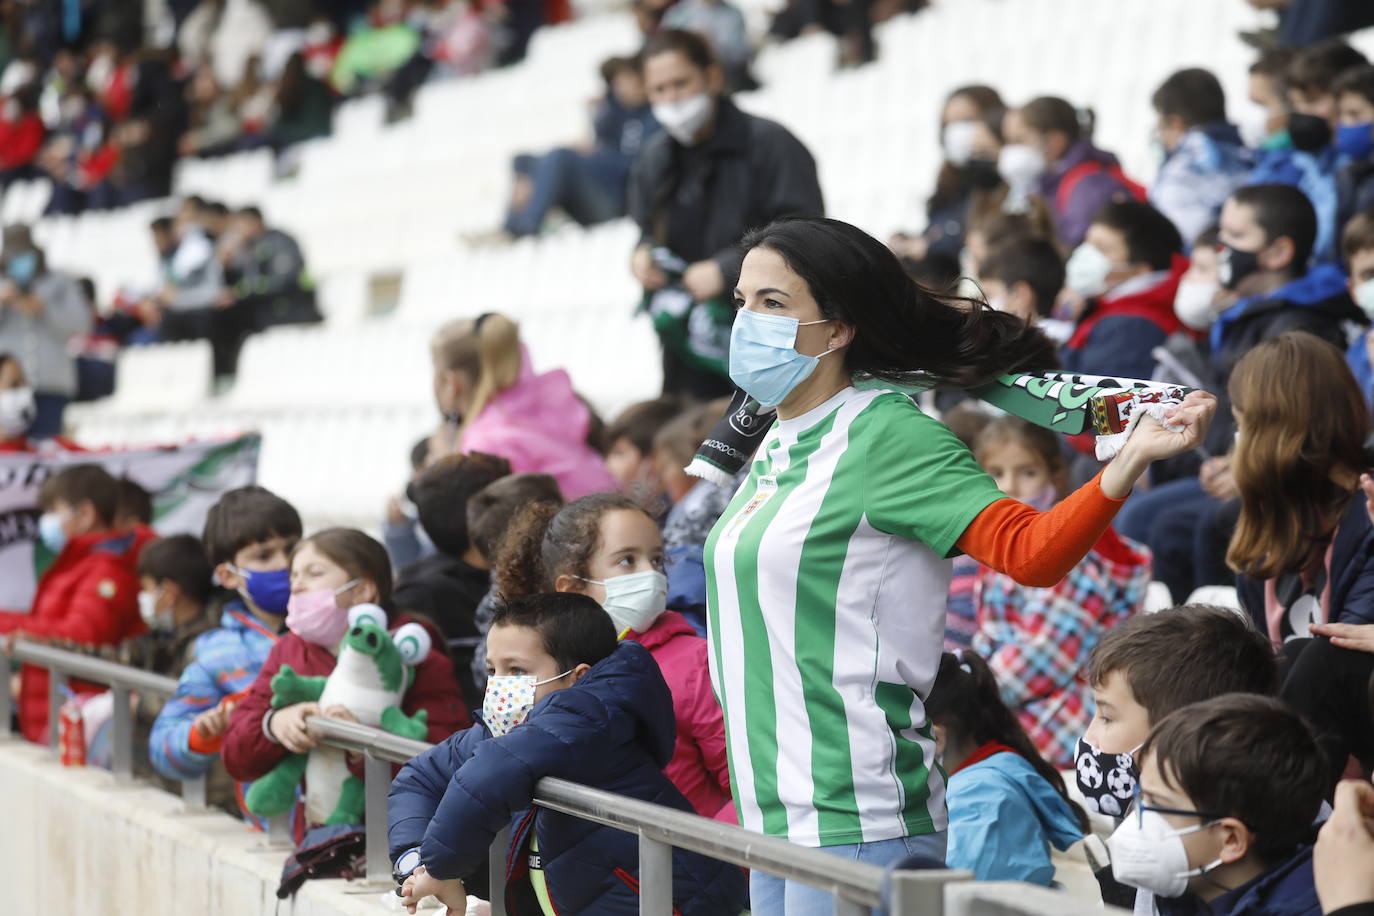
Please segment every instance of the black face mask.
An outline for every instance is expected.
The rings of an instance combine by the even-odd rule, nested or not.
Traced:
[[[1288,118],[1288,131],[1294,147],[1300,151],[1315,152],[1330,146],[1333,140],[1332,128],[1327,120],[1318,116],[1293,113]]]
[[[975,158],[967,161],[962,170],[964,180],[969,187],[980,190],[990,190],[1002,184],[1002,178],[998,171],[997,161],[992,159],[981,159]]]
[[[1226,289],[1235,289],[1242,281],[1260,268],[1258,251],[1243,251],[1225,244],[1217,245],[1217,278]]]

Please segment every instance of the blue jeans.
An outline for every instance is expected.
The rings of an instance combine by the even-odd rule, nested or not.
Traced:
[[[832,916],[834,903],[832,896],[826,892],[754,870],[750,877],[751,913],[755,916]],[[821,851],[859,861],[885,867],[913,855],[944,862],[946,853],[947,831],[868,843],[821,847]]]
[[[69,396],[38,392],[35,396],[36,417],[28,432],[29,438],[37,440],[52,438],[61,434],[63,429],[63,415],[66,407],[70,400]]]
[[[517,170],[529,175],[533,185],[530,198],[522,208],[508,213],[505,229],[513,236],[537,235],[549,210],[559,205],[580,225],[591,225],[621,216],[624,212],[625,178],[623,164],[616,162],[616,155],[601,150],[588,156],[567,148],[557,148],[542,156],[518,159]]]

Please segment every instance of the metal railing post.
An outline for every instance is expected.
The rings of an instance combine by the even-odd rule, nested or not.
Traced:
[[[293,845],[290,827],[291,823],[291,812],[289,811],[285,814],[276,816],[268,819],[268,828],[266,836],[266,844],[268,849],[290,849]]]
[[[116,686],[111,688],[113,703],[112,726],[112,771],[117,781],[130,781],[133,776],[133,726],[130,702],[131,693],[127,688]]]
[[[892,871],[889,875],[890,905],[893,914],[915,913],[939,916],[944,913],[944,893],[946,885],[960,881],[971,881],[973,876],[970,872],[954,870],[925,871],[904,869]]]
[[[673,875],[672,846],[641,834],[639,840],[640,916],[671,916],[673,909]]]
[[[7,658],[0,656],[3,661],[0,683],[0,734],[8,735],[13,734],[14,711],[13,698],[11,691],[11,682],[12,672]]]
[[[387,802],[391,776],[391,764],[368,753],[364,759],[365,805],[365,831],[366,879],[369,884],[391,884],[391,866],[387,841],[388,825]]]
[[[195,779],[183,781],[181,785],[181,795],[185,811],[195,811],[204,810],[207,806],[206,776],[202,776]]]
[[[49,747],[60,754],[60,708],[65,700],[64,689],[68,682],[66,676],[58,669],[54,667],[49,667],[49,713],[48,717],[49,731]]]
[[[507,916],[505,901],[505,883],[507,850],[510,840],[510,830],[508,826],[499,832],[489,848],[488,870],[491,916]]]
[[[870,916],[871,910],[867,907],[847,899],[836,893],[833,897],[833,916]],[[928,916],[922,911],[912,911],[912,916]],[[893,909],[893,913],[903,913],[903,911]],[[931,916],[938,916],[938,914],[931,914]]]

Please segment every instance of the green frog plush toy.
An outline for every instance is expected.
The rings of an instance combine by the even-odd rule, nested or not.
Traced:
[[[322,709],[336,704],[346,707],[361,724],[380,728],[404,738],[423,740],[427,733],[427,712],[423,710],[406,717],[399,705],[414,679],[414,668],[428,655],[432,642],[426,630],[416,622],[403,625],[392,635],[386,629],[386,612],[374,604],[361,604],[349,609],[349,628],[341,644],[335,669],[327,676],[301,676],[286,664],[271,679],[273,710],[304,702],[317,702]],[[288,811],[294,802],[296,789],[303,775],[306,782],[305,801],[308,824],[359,824],[364,818],[364,783],[349,772],[343,749],[320,745],[307,754],[292,754],[265,776],[252,784],[245,797],[249,812],[270,818]]]

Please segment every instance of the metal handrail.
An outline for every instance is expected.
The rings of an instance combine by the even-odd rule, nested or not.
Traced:
[[[890,871],[688,813],[553,778],[542,778],[535,787],[534,805],[639,835],[641,915],[666,916],[672,912],[672,849],[678,848],[824,890],[834,896],[836,916],[858,916],[881,904],[884,882],[890,884],[891,912],[938,916],[943,910],[943,885],[972,878],[968,871]],[[402,764],[433,747],[430,743],[407,739],[354,722],[311,715],[305,722],[323,744],[364,754],[365,822],[368,883],[390,883],[390,859],[387,841],[387,801],[393,764]],[[15,658],[50,670],[50,729],[53,748],[58,742],[59,685],[71,677],[110,685],[114,696],[114,771],[117,779],[132,779],[132,726],[128,693],[135,690],[158,696],[174,696],[178,681],[134,668],[21,639],[13,646]],[[505,916],[504,885],[508,830],[493,841],[489,854],[492,916]],[[0,719],[7,730],[12,709],[8,678],[0,678]],[[204,778],[184,785],[183,796],[204,806]]]

